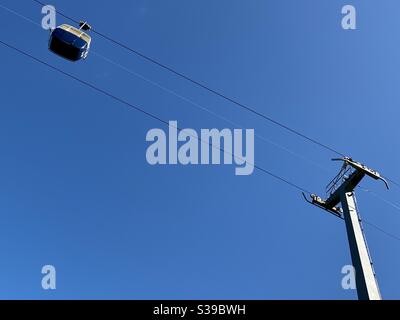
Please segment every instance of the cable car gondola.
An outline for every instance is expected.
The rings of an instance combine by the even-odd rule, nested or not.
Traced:
[[[90,48],[91,42],[91,38],[88,34],[83,31],[91,30],[91,26],[84,22],[80,22],[80,29],[76,28],[67,24],[63,24],[52,31],[50,35],[49,44],[49,50],[58,55],[68,60],[73,61],[78,61],[82,59],[86,59],[88,55]]]

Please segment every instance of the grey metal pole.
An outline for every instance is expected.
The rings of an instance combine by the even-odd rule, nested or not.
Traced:
[[[302,193],[306,201],[335,215],[345,220],[346,228],[352,261],[355,273],[357,293],[360,300],[382,300],[372,264],[357,208],[354,192],[354,190],[364,177],[368,176],[376,180],[382,180],[389,190],[388,182],[376,171],[348,157],[344,157],[340,159],[331,159],[337,161],[343,161],[344,163],[340,171],[328,185],[327,190],[328,198],[325,200],[315,194],[311,194],[311,200],[307,200],[306,194]],[[341,202],[341,208],[336,206]]]
[[[357,292],[359,300],[382,300],[370,258],[365,238],[362,230],[354,196],[354,192],[346,192],[345,188],[341,188],[340,199],[343,211],[351,254],[353,266],[355,268],[356,284]]]

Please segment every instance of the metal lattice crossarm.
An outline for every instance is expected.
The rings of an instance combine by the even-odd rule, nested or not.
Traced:
[[[380,173],[374,170],[359,162],[355,161],[351,158],[347,157],[342,157],[344,158],[335,158],[331,160],[336,161],[343,161],[345,165],[346,164],[351,166],[352,167],[356,170],[360,171],[376,180],[382,180],[385,184],[387,188],[388,189],[389,189],[389,185],[388,183],[383,177]]]

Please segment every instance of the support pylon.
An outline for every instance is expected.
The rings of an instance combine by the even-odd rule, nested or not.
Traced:
[[[339,173],[327,186],[327,193],[329,197],[325,200],[316,195],[311,195],[311,201],[307,201],[331,213],[345,221],[347,234],[353,266],[355,270],[356,286],[359,300],[382,300],[366,241],[357,207],[354,190],[363,178],[367,175],[377,180],[383,180],[387,188],[389,188],[385,179],[377,172],[349,158],[345,157],[340,159],[332,159],[343,161],[343,165]]]

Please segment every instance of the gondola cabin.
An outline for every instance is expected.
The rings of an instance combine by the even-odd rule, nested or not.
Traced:
[[[51,32],[49,42],[49,50],[58,55],[66,59],[74,62],[82,59],[86,59],[88,55],[90,49],[91,41],[91,37],[82,30],[90,30],[91,27],[85,22],[80,22],[80,29],[74,27],[66,24],[64,24],[58,27]]]

